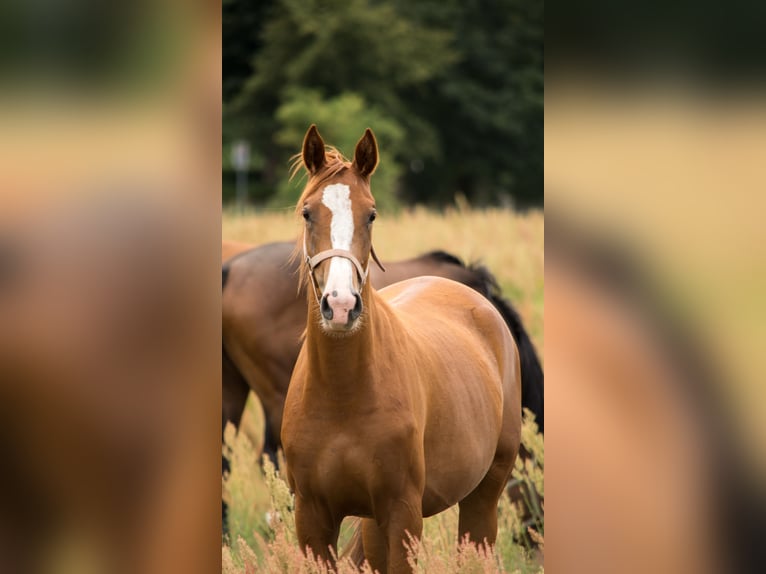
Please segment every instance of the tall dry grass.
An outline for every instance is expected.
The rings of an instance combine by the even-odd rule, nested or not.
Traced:
[[[471,263],[480,261],[494,274],[504,294],[519,312],[542,361],[543,357],[543,250],[544,218],[541,212],[522,214],[500,209],[474,210],[464,204],[440,213],[417,208],[393,214],[382,214],[375,223],[374,238],[377,253],[385,260],[402,259],[435,249],[448,251]],[[224,497],[229,504],[229,538],[222,549],[223,572],[235,574],[257,572],[301,574],[326,572],[326,568],[300,553],[295,538],[292,498],[285,483],[269,464],[259,465],[258,455],[262,441],[262,413],[256,400],[250,400],[239,433],[227,428],[225,450],[231,461],[231,474],[224,483]],[[425,520],[422,540],[414,543],[410,553],[417,573],[541,572],[541,544],[544,534],[544,517],[541,499],[532,493],[515,506],[505,495],[500,501],[498,539],[493,552],[485,553],[470,544],[457,545],[457,507]],[[256,244],[297,239],[301,226],[292,209],[243,213],[224,211],[223,238]],[[527,418],[523,430],[523,443],[534,456],[526,464],[519,461],[513,475],[526,486],[521,492],[544,494],[544,445],[533,421]],[[341,560],[335,569],[341,573],[359,572],[352,565]],[[350,536],[351,528],[348,518],[341,531],[341,549]]]

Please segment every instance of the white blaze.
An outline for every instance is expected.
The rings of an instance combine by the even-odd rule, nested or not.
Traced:
[[[332,211],[331,228],[331,239],[333,248],[340,249],[350,250],[352,241],[354,228],[350,197],[350,190],[348,186],[343,184],[335,184],[325,187],[323,194],[322,203]]]
[[[342,184],[333,184],[326,187],[323,192],[322,203],[329,208],[332,214],[331,225],[331,236],[332,248],[350,250],[354,232],[354,225],[349,186]],[[351,262],[347,259],[333,256],[330,260],[330,267],[323,294],[331,293],[335,290],[340,297],[342,292],[347,290],[349,296],[353,288],[353,278],[355,270]]]

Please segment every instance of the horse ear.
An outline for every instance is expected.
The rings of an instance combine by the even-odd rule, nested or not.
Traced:
[[[308,130],[304,138],[302,150],[302,159],[305,166],[309,173],[313,176],[325,163],[325,144],[321,137],[315,124],[312,124]]]
[[[378,149],[376,139],[371,129],[367,128],[364,134],[356,145],[353,164],[364,177],[369,177],[376,169],[378,162]]]

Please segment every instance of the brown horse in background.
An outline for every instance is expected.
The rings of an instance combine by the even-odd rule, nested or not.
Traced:
[[[295,520],[299,544],[329,562],[344,516],[361,516],[364,553],[372,567],[383,573],[411,572],[404,543],[409,535],[420,537],[423,517],[438,513],[457,503],[460,507],[459,534],[479,543],[493,544],[497,533],[497,505],[520,447],[521,387],[519,357],[515,342],[503,319],[486,298],[456,282],[430,276],[402,281],[378,292],[366,279],[370,254],[375,258],[370,231],[377,212],[368,181],[378,163],[377,142],[368,128],[356,147],[352,164],[334,150],[327,151],[314,125],[304,139],[302,158],[310,178],[297,206],[305,221],[302,247],[305,263],[303,278],[309,285],[307,334],[292,376],[286,400],[282,430],[288,481],[295,494]]]
[[[226,261],[238,254],[248,250],[254,247],[252,244],[242,242],[227,240],[222,240],[222,262]]]
[[[265,416],[264,452],[276,463],[283,408],[291,374],[301,346],[301,335],[306,325],[305,285],[299,285],[299,261],[290,258],[295,243],[279,242],[264,245],[241,252],[223,265],[222,332],[223,339],[222,428],[229,422],[239,426],[249,392],[253,391],[261,403]],[[467,285],[489,299],[504,318],[519,348],[522,377],[522,405],[534,413],[541,432],[544,428],[544,375],[533,345],[516,310],[502,295],[495,279],[486,268],[476,265],[467,266],[456,256],[440,251],[434,251],[408,260],[385,263],[386,273],[374,266],[369,270],[370,280],[375,288],[379,289],[398,281],[424,275],[444,277]],[[223,241],[223,253],[230,253],[248,244]]]

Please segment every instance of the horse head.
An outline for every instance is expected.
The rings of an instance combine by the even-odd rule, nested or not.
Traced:
[[[305,136],[301,155],[302,163],[310,176],[296,208],[304,219],[303,246],[304,270],[320,309],[320,321],[324,331],[340,334],[354,332],[364,311],[362,292],[366,284],[370,254],[377,263],[372,244],[372,226],[376,216],[376,205],[370,189],[370,178],[378,164],[378,149],[374,133],[368,128],[356,145],[352,162],[347,161],[336,149],[326,147],[315,125],[311,125]]]

